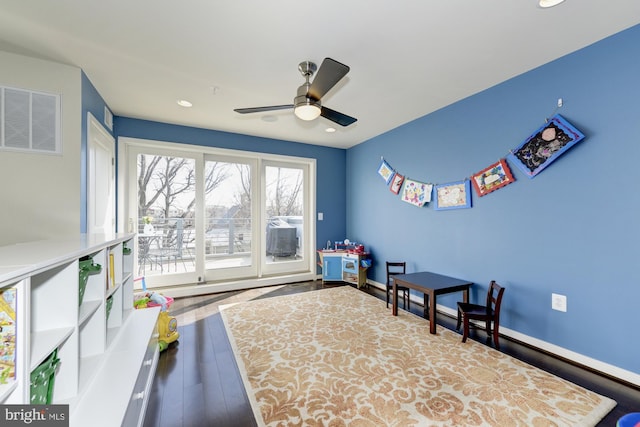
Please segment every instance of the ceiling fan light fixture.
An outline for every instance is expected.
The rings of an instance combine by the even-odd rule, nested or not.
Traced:
[[[565,1],[566,0],[539,0],[539,6],[542,8],[549,8],[557,5]]]
[[[293,101],[293,104],[234,109],[235,112],[242,114],[263,112],[287,109],[293,109],[296,117],[305,121],[312,121],[320,116],[341,126],[345,127],[355,123],[357,119],[321,105],[321,98],[349,73],[349,67],[330,58],[325,58],[314,79],[310,83],[310,77],[315,73],[317,66],[308,60],[300,63],[298,68],[306,82],[297,88],[297,94]]]
[[[320,116],[321,110],[319,103],[307,98],[303,99],[305,100],[298,102],[297,100],[294,108],[294,112],[296,116],[302,120],[309,121],[313,120]]]

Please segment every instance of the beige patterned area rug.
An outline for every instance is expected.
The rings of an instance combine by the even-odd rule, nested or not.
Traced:
[[[395,318],[382,300],[347,286],[245,302],[224,308],[221,312],[258,425],[275,426],[563,426],[594,426],[617,404],[613,401],[471,340],[463,344],[459,335],[440,326],[436,335],[429,334],[429,321],[401,310]]]

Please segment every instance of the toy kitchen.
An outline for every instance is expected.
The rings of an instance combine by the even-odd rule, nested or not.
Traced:
[[[323,284],[329,282],[346,282],[360,288],[366,285],[366,273],[371,264],[370,254],[365,251],[364,245],[346,239],[343,241],[336,241],[333,245],[328,240],[326,248],[318,250],[318,264],[322,269],[322,280]]]

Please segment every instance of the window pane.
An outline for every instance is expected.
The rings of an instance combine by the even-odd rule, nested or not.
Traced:
[[[205,247],[206,269],[216,269],[246,266],[251,266],[252,233],[251,196],[251,170],[250,165],[241,163],[231,163],[216,161],[206,161],[205,166],[205,179],[206,183],[205,196]]]
[[[195,184],[195,160],[186,158],[140,154],[138,158],[137,176],[138,180],[138,216],[139,270],[146,275],[153,275],[178,272],[182,273],[195,271],[194,248],[195,234],[194,230]]]
[[[279,262],[297,259],[303,255],[303,244],[302,240],[304,227],[303,214],[304,186],[302,169],[267,166],[265,170],[265,185],[266,195],[265,206],[267,214],[266,241],[266,250],[267,262]]]

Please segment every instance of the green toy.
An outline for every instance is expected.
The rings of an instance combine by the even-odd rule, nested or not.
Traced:
[[[147,297],[143,297],[134,301],[134,307],[137,309],[146,308],[150,299]]]

